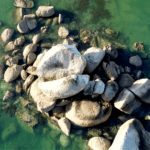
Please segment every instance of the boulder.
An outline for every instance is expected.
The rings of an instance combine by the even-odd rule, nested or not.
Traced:
[[[142,66],[142,59],[137,55],[133,56],[129,58],[129,63],[134,66],[138,67]]]
[[[112,108],[112,106],[108,104],[107,106],[101,106],[98,102],[87,100],[82,100],[80,101],[74,101],[70,104],[67,106],[66,111],[66,118],[67,118],[74,124],[81,127],[91,127],[97,125],[106,121],[107,121],[111,114]]]
[[[13,29],[7,28],[5,29],[4,30],[1,35],[1,38],[4,43],[5,41],[5,43],[10,41],[13,35],[14,31]]]
[[[5,51],[13,51],[15,48],[14,41],[12,41],[8,42],[5,46]]]
[[[105,55],[105,51],[99,48],[94,47],[90,47],[92,48],[87,49],[84,53],[83,55],[87,62],[86,71],[89,73],[93,72],[98,66],[101,62],[103,59]]]
[[[137,100],[134,94],[127,89],[123,89],[120,93],[116,100],[115,99],[114,106],[121,111],[126,112],[124,113],[130,114],[134,113],[141,105],[141,102]]]
[[[35,79],[33,75],[29,75],[26,79],[23,85],[23,88],[26,92],[27,90],[31,84],[34,80]]]
[[[136,96],[140,98],[140,100],[144,102],[145,103],[146,103],[150,104],[150,80],[148,78],[144,78],[142,79],[136,80],[130,88],[130,89]]]
[[[64,38],[64,39],[67,38],[68,34],[69,36],[69,31],[66,27],[62,26],[60,26],[58,30],[58,33],[59,37]]]
[[[49,81],[43,81],[39,82],[38,86],[39,88],[43,93],[44,94],[48,96],[48,97],[52,97],[54,99],[58,99],[67,98],[75,95],[82,91],[86,86],[88,84],[89,80],[89,76],[87,75],[72,75],[70,76],[64,77],[60,79]]]
[[[28,65],[31,65],[36,59],[36,54],[34,53],[29,53],[27,57],[27,60],[26,61]]]
[[[88,142],[88,146],[89,146],[91,150],[108,150],[111,144],[110,141],[109,141],[106,139],[102,137],[94,137],[90,138]]]
[[[34,6],[34,4],[33,0],[14,0],[14,6],[22,8],[33,8]]]
[[[37,10],[36,11],[36,15],[39,17],[49,17],[53,15],[54,15],[55,11],[54,12],[54,7],[52,6],[39,6]]]
[[[22,46],[23,45],[25,41],[25,37],[23,36],[18,37],[16,40],[15,38],[14,45],[17,46]]]
[[[34,101],[37,105],[37,107],[38,111],[43,112],[47,112],[53,109],[55,105],[56,101],[55,101],[50,97],[49,97],[42,93],[42,92],[38,87],[38,85],[39,79],[35,80],[31,85],[30,92],[30,94]]]
[[[54,46],[49,50],[45,53],[37,67],[37,74],[38,76],[48,80],[53,79],[57,79],[68,76],[74,74],[82,74],[86,65],[86,61],[81,55],[77,49],[77,48],[71,45],[67,45],[59,44],[55,46]]]
[[[106,101],[110,102],[112,99],[113,101],[113,99],[116,95],[119,90],[118,84],[114,81],[110,80],[109,80],[106,85],[104,92],[102,95],[102,99],[105,101]]]
[[[18,78],[19,74],[20,75],[22,68],[23,67],[18,65],[14,65],[12,66],[7,68],[4,74],[4,78],[5,82],[11,82]]]
[[[29,18],[25,19],[25,20],[29,30],[32,30],[36,28],[37,26],[37,22],[35,18]]]
[[[21,76],[22,80],[26,80],[26,79],[28,75],[26,71],[24,70],[21,71]]]
[[[118,131],[118,132],[109,150],[132,150],[149,150],[150,146],[150,133],[144,129],[142,124],[136,119],[130,119],[123,124]]]
[[[71,127],[71,123],[70,122],[67,118],[64,117],[58,120],[58,124],[60,128],[65,135],[69,136]]]

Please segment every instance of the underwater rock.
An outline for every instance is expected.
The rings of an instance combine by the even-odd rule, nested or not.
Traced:
[[[58,99],[67,98],[75,95],[82,91],[86,86],[88,84],[89,80],[89,76],[87,75],[72,75],[70,76],[64,77],[60,79],[49,81],[40,81],[38,84],[39,89],[44,93],[42,94],[46,94],[45,95],[54,99]]]
[[[133,49],[136,50],[143,51],[145,47],[144,48],[144,43],[142,42],[135,42],[133,45]]]
[[[14,94],[12,91],[8,90],[7,90],[4,95],[3,97],[3,101],[5,101],[9,100],[13,98]]]
[[[22,46],[23,45],[25,41],[25,37],[23,36],[18,37],[16,40],[15,38],[14,45],[17,46]]]
[[[60,26],[58,30],[58,33],[59,37],[64,38],[64,39],[69,35],[69,31],[66,27],[62,26]]]
[[[92,150],[108,150],[111,144],[110,141],[109,141],[106,139],[102,137],[93,137],[89,139],[88,144],[88,145],[91,149]]]
[[[136,80],[130,88],[131,91],[138,97],[139,97],[142,102],[150,104],[150,80],[148,78],[144,78],[142,79]]]
[[[74,101],[70,104],[67,106],[66,111],[66,118],[67,118],[74,124],[81,127],[91,127],[97,125],[106,121],[107,121],[111,114],[112,108],[113,107],[109,104],[106,106],[102,106],[97,102],[92,101],[88,100],[83,100],[79,101]]]
[[[101,62],[103,59],[105,55],[105,51],[99,48],[94,47],[90,47],[92,48],[87,49],[84,53],[83,55],[87,62],[86,70],[88,73],[92,73]]]
[[[39,17],[49,17],[53,15],[54,15],[55,11],[53,6],[39,6],[37,10],[36,11],[36,15]]]
[[[114,105],[115,107],[121,111],[122,111],[128,114],[131,114],[135,111],[141,106],[141,102],[137,100],[134,94],[127,89],[123,89],[120,93],[116,100],[115,99]]]
[[[14,0],[14,6],[22,8],[33,8],[34,6],[34,2],[31,0]]]
[[[26,70],[27,73],[37,76],[36,71],[36,67],[32,66],[29,66]]]
[[[69,146],[70,142],[69,141],[69,137],[62,134],[61,136],[60,134],[60,139],[59,139],[61,146],[65,148]]]
[[[77,48],[71,45],[67,45],[59,44],[55,46],[54,46],[49,50],[45,53],[37,67],[37,74],[38,76],[48,80],[51,79],[57,79],[68,76],[74,74],[82,74],[86,65],[86,60],[81,55],[77,49]]]
[[[14,30],[9,28],[8,28],[4,29],[4,30],[1,34],[1,38],[4,43],[5,41],[5,43],[10,41],[14,33]]]
[[[141,149],[145,150],[149,150],[150,142],[150,133],[144,129],[142,124],[136,119],[131,119],[127,121],[120,127],[120,128],[109,150],[139,150]]]
[[[11,82],[18,78],[19,74],[20,75],[22,68],[23,67],[18,65],[14,65],[12,66],[7,68],[4,74],[4,78],[5,82]]]
[[[142,66],[142,60],[138,55],[134,55],[136,56],[133,56],[129,58],[129,62],[130,64],[135,66],[138,67]]]

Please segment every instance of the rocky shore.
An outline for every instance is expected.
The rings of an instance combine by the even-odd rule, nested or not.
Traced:
[[[145,129],[141,122],[149,121],[150,117],[150,113],[149,109],[150,103],[150,79],[146,77],[142,71],[143,61],[141,57],[137,54],[131,56],[121,55],[126,50],[126,46],[118,40],[118,33],[109,28],[103,28],[99,31],[93,31],[81,29],[77,36],[72,33],[63,21],[63,15],[56,12],[54,6],[39,6],[35,12],[24,10],[34,8],[34,2],[31,0],[14,0],[14,6],[20,10],[20,17],[15,30],[8,27],[3,30],[1,34],[1,42],[6,54],[2,59],[0,66],[0,78],[14,88],[5,92],[3,99],[3,109],[14,114],[25,122],[30,126],[33,127],[45,120],[50,120],[58,126],[67,137],[76,130],[87,130],[86,135],[88,142],[88,147],[93,150],[132,150],[142,150],[150,150],[150,132]],[[57,41],[53,42],[49,40],[48,34],[51,34],[50,27],[55,25],[57,28]],[[142,43],[136,42],[133,47],[140,50],[145,47]],[[100,133],[106,125],[111,133],[105,131]],[[14,98],[18,99],[14,102],[11,102]],[[25,94],[25,98],[21,97]],[[117,127],[114,130],[113,126]],[[29,12],[25,14],[22,12]]]

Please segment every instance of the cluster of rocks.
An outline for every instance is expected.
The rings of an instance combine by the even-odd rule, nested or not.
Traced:
[[[58,36],[64,41],[59,44],[54,45],[49,49],[42,49],[42,36],[43,30],[34,35],[31,42],[27,43],[24,35],[35,29],[38,25],[37,18],[46,18],[53,17],[55,11],[53,6],[41,6],[36,10],[35,14],[24,15],[22,19],[17,26],[17,31],[9,28],[5,29],[1,34],[1,38],[5,46],[5,49],[11,53],[5,57],[5,63],[7,67],[6,71],[3,74],[4,66],[0,64],[0,78],[4,78],[5,82],[9,83],[16,82],[16,91],[24,91],[30,95],[37,106],[37,110],[46,114],[54,120],[55,120],[62,131],[68,136],[70,135],[71,127],[73,125],[81,127],[92,127],[105,122],[110,118],[113,109],[113,103],[115,108],[126,114],[133,115],[144,104],[150,104],[150,80],[147,78],[142,78],[141,73],[142,59],[137,55],[133,56],[128,59],[129,65],[127,66],[118,63],[118,50],[110,44],[107,44],[101,48],[89,46],[86,50],[81,48],[82,54],[78,49],[78,45],[70,35],[69,31],[65,26],[60,26],[58,30]],[[137,119],[129,120],[121,126],[112,144],[112,146],[110,141],[102,137],[93,137],[89,140],[88,144],[91,149],[96,150],[100,149],[105,150],[109,149],[112,150],[132,149],[140,149],[140,146],[144,146],[145,150],[148,150],[150,143],[149,138],[149,134]],[[35,5],[32,0],[14,0],[14,6],[21,8],[31,8]],[[3,101],[9,99],[14,95],[9,91],[7,91],[4,96]],[[12,40],[15,32],[22,34],[14,40]],[[84,39],[84,43],[88,43],[89,37],[81,37]],[[110,30],[106,30],[105,33],[116,34]],[[136,74],[132,73],[132,68],[138,70]],[[19,86],[16,80],[20,81]],[[62,18],[58,20],[61,22]]]

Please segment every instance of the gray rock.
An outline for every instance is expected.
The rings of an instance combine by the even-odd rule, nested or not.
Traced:
[[[81,127],[91,127],[97,125],[106,121],[107,121],[110,116],[112,110],[112,106],[110,105],[106,106],[102,106],[97,102],[86,100],[82,100],[80,101],[74,101],[70,104],[67,106],[66,111],[66,118],[67,118],[74,124]]]
[[[26,19],[22,20],[18,23],[17,28],[17,30],[21,33],[28,33],[29,31],[29,30],[26,20],[24,20]]]
[[[25,19],[25,20],[30,31],[31,30],[32,30],[36,28],[37,26],[37,22],[35,18],[29,18]]]
[[[87,75],[73,75],[65,77],[64,77],[60,79],[49,81],[45,81],[45,82],[43,81],[39,82],[38,86],[43,93],[49,97],[52,97],[54,99],[58,99],[67,98],[75,95],[82,91],[86,86],[88,84],[89,80],[89,76]]]
[[[62,26],[60,26],[58,30],[58,33],[59,37],[64,38],[65,38],[69,35],[69,31],[66,27]]]
[[[143,66],[142,65],[142,59],[137,55],[133,56],[129,58],[129,63],[137,67]]]
[[[125,90],[122,90],[117,98],[114,103],[114,106],[121,111],[126,112],[124,113],[131,114],[135,112],[133,111],[135,111],[141,106],[141,102],[137,100],[134,94],[127,89],[123,89]]]
[[[21,77],[23,80],[27,80],[26,79],[28,75],[26,71],[24,70],[22,70],[21,73]]]
[[[144,150],[149,150],[150,142],[150,133],[144,129],[142,124],[136,119],[131,119],[127,121],[126,121],[120,128],[109,150],[139,150],[143,149]]]
[[[15,38],[14,45],[17,46],[22,46],[23,45],[25,41],[25,37],[23,36],[18,37],[16,40]]]
[[[120,68],[115,62],[111,61],[107,63],[105,62],[103,62],[103,68],[107,75],[110,80],[116,80],[120,74]]]
[[[129,74],[125,73],[126,74],[121,74],[119,78],[118,79],[118,83],[121,88],[128,88],[132,85],[134,81],[133,77]]]
[[[48,80],[51,79],[58,79],[69,75],[76,74],[82,74],[86,65],[86,61],[81,55],[77,49],[77,48],[71,45],[67,45],[59,44],[55,46],[54,46],[48,51],[45,54],[42,58],[40,62],[37,67],[37,74],[38,76]]]
[[[34,53],[29,53],[27,57],[27,60],[26,61],[28,65],[34,64],[33,63],[36,59],[36,54]]]
[[[113,100],[113,99],[116,95],[119,89],[118,84],[114,81],[111,80],[107,82],[104,92],[102,95],[102,99],[109,102],[109,101]]]
[[[14,6],[22,8],[33,8],[34,6],[34,2],[31,0],[14,0]]]
[[[18,78],[19,74],[20,75],[22,68],[23,67],[18,65],[14,65],[12,66],[7,68],[4,74],[4,80],[7,82],[11,82]]]
[[[101,62],[103,59],[105,55],[105,51],[99,48],[94,47],[90,47],[92,48],[87,49],[84,53],[83,55],[87,62],[86,71],[89,73],[93,72],[98,66]]]
[[[136,96],[140,98],[140,100],[144,102],[145,103],[146,103],[150,104],[150,80],[148,78],[144,78],[142,79],[136,80],[130,88],[130,89]]]
[[[29,75],[26,79],[23,85],[23,88],[26,92],[27,90],[31,84],[34,80],[35,79],[33,75]]]
[[[92,150],[108,150],[111,144],[110,141],[109,141],[106,139],[102,137],[93,137],[89,139],[88,144],[88,145],[91,149]]]
[[[12,91],[7,90],[4,95],[3,100],[4,101],[5,101],[9,100],[13,98],[14,94]]]
[[[36,11],[36,15],[39,17],[49,17],[53,15],[54,15],[55,11],[54,12],[54,7],[52,6],[39,6],[37,10]]]
[[[36,17],[36,15],[34,14],[26,14],[28,15],[24,15],[23,18],[24,19],[35,19]]]
[[[13,35],[14,31],[15,30],[8,28],[7,28],[2,32],[1,37],[2,41],[5,42],[5,43],[10,41]]]

